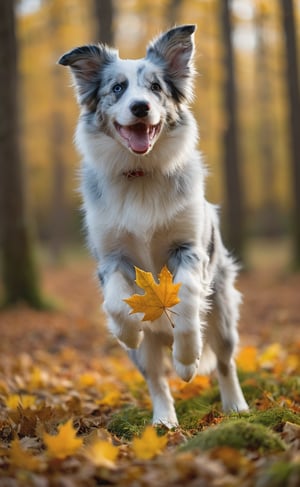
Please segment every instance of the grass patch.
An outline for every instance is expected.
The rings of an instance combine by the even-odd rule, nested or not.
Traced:
[[[107,427],[108,431],[120,438],[127,440],[131,440],[135,436],[139,436],[145,428],[151,421],[151,415],[149,411],[133,407],[127,407],[114,415],[113,415]]]
[[[180,400],[176,402],[176,410],[180,426],[184,429],[192,430],[198,427],[199,423],[205,415],[213,411],[221,411],[221,407],[220,398],[219,388],[215,386],[195,397],[188,399],[184,400]]]
[[[217,426],[209,428],[189,440],[180,450],[185,451],[196,449],[207,450],[220,446],[228,446],[239,450],[243,449],[253,451],[258,451],[262,453],[284,451],[286,447],[282,440],[273,432],[265,426],[261,424],[251,423],[241,419],[227,421]]]
[[[300,381],[298,376],[285,376],[283,373],[280,377],[276,376],[272,373],[265,371],[260,371],[259,373],[248,375],[250,374],[239,374],[241,378],[240,381],[243,392],[251,410],[256,408],[260,402],[265,402],[265,405],[272,409],[276,410],[279,415],[280,409],[287,412],[287,408],[279,406],[284,398],[288,398],[292,401],[298,402],[298,393],[300,385]],[[285,419],[289,421],[291,419]],[[296,422],[293,419],[292,422]]]

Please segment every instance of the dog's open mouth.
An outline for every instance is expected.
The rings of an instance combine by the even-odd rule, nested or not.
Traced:
[[[154,125],[149,125],[145,123],[137,123],[132,125],[124,126],[119,124],[115,122],[115,126],[118,132],[122,138],[126,141],[129,148],[134,152],[138,154],[145,154],[151,147],[154,139],[159,132],[161,127],[161,123]]]

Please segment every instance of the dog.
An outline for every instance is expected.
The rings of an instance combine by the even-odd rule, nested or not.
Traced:
[[[238,343],[237,322],[239,314],[240,295],[234,286],[238,266],[223,245],[220,234],[217,209],[206,201],[204,191],[205,167],[197,147],[198,134],[196,122],[189,107],[193,97],[194,70],[193,65],[195,25],[182,25],[165,32],[149,43],[144,59],[126,60],[119,58],[118,51],[102,44],[78,47],[63,55],[57,63],[70,67],[78,100],[81,110],[75,138],[77,147],[83,158],[81,173],[81,191],[89,246],[98,263],[98,273],[102,288],[109,329],[127,350],[131,358],[146,379],[153,405],[153,424],[161,424],[169,428],[179,426],[165,371],[165,348],[171,348],[174,369],[181,379],[188,382],[198,373],[208,373],[216,368],[224,412],[248,410],[237,376],[234,355]],[[134,265],[157,276],[165,263],[174,276],[174,282],[180,282],[179,302],[174,309],[174,330],[165,315],[153,322],[141,322],[141,315],[131,315],[129,306],[123,300],[136,292]]]

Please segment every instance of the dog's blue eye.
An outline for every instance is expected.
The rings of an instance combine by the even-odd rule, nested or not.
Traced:
[[[155,82],[154,81],[151,85],[151,90],[154,92],[160,92],[162,89],[159,83]]]
[[[122,84],[118,83],[119,84],[114,85],[112,89],[115,94],[120,94],[123,90],[124,89]]]

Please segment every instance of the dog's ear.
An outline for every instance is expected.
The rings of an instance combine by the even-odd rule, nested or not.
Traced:
[[[75,84],[78,100],[80,104],[85,105],[92,109],[96,101],[98,89],[100,85],[103,66],[113,61],[117,56],[117,51],[111,49],[99,44],[100,45],[87,45],[76,48],[66,53],[58,60],[58,64],[70,67]]]
[[[196,25],[182,25],[174,28],[161,35],[149,44],[146,57],[153,62],[164,65],[173,88],[173,96],[180,101],[184,98],[191,99],[192,93],[191,79],[194,73],[192,60],[194,51],[194,44],[193,35],[196,29]]]

